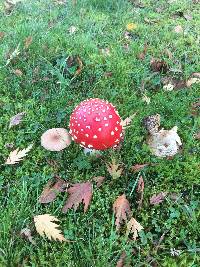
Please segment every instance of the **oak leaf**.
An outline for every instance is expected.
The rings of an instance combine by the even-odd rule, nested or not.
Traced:
[[[63,192],[65,191],[68,184],[67,183],[67,182],[62,179],[58,177],[54,177],[53,179],[49,180],[44,189],[39,199],[39,202],[42,203],[49,203],[55,200],[58,194],[58,193]]]
[[[13,126],[15,126],[19,124],[21,123],[19,122],[21,122],[23,117],[24,117],[26,113],[24,112],[20,112],[22,113],[19,113],[15,115],[12,117],[11,117],[9,125],[9,129]]]
[[[115,159],[112,159],[112,162],[107,164],[106,162],[106,164],[107,170],[112,177],[114,179],[118,179],[121,175],[123,170],[124,169],[120,168],[120,164],[117,164]]]
[[[61,232],[62,231],[56,228],[60,226],[59,225],[53,222],[59,222],[59,220],[55,217],[49,214],[44,214],[42,215],[38,215],[34,217],[34,221],[36,229],[40,236],[44,237],[45,236],[50,240],[57,240],[61,242],[64,241],[69,241],[65,239]]]
[[[129,234],[133,234],[133,240],[136,240],[138,236],[138,233],[143,229],[144,229],[141,225],[140,223],[139,223],[132,217],[128,223],[127,224],[127,228],[126,235],[128,236]]]
[[[135,113],[125,119],[120,122],[122,123],[120,123],[123,129],[127,128],[131,123],[133,118],[135,117],[137,113]]]
[[[76,211],[80,203],[83,201],[84,205],[84,212],[86,212],[88,208],[92,198],[92,185],[90,182],[86,182],[84,183],[78,183],[73,185],[66,191],[69,193],[69,197],[66,202],[62,210],[65,214],[68,210],[69,209],[73,207],[75,211]]]
[[[32,148],[33,146],[32,144],[30,145],[26,148],[22,150],[18,150],[20,149],[18,148],[15,150],[10,152],[9,156],[6,161],[5,164],[8,165],[13,165],[17,163],[22,160],[23,160],[23,159]]]
[[[113,205],[113,209],[116,219],[115,224],[118,231],[123,221],[127,222],[128,218],[131,214],[131,211],[129,202],[126,198],[125,194],[119,196],[115,201]]]

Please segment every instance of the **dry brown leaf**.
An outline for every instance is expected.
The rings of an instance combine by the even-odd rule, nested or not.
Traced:
[[[14,69],[14,74],[17,76],[21,77],[23,74],[23,73],[20,69],[16,69],[15,71]]]
[[[28,49],[30,45],[31,45],[33,40],[32,36],[28,36],[24,41],[24,46],[27,50]]]
[[[20,149],[18,148],[15,150],[11,152],[10,152],[9,156],[6,161],[5,164],[8,165],[13,165],[17,163],[22,160],[23,160],[23,159],[32,148],[33,146],[32,144],[30,145],[26,148],[22,150],[18,150]]]
[[[145,44],[143,50],[138,56],[138,57],[140,60],[144,60],[147,52],[148,46],[149,45]]]
[[[44,214],[42,215],[38,215],[34,217],[34,221],[36,229],[40,236],[44,237],[45,236],[50,240],[57,240],[61,242],[64,241],[69,241],[65,239],[61,232],[62,231],[56,228],[60,226],[59,225],[55,223],[52,222],[56,221],[54,222],[59,222],[59,221],[56,217],[49,214]]]
[[[121,124],[122,128],[125,129],[131,124],[132,120],[136,115],[138,113],[136,113],[132,114],[129,118],[128,116],[125,120],[122,120],[120,124]]]
[[[156,59],[157,58],[152,58],[150,62],[150,64],[152,71],[157,72],[166,73],[169,69],[168,65],[164,60]]]
[[[145,163],[147,164],[136,164],[133,166],[131,168],[132,171],[137,172],[144,168],[145,167],[149,165],[149,163]]]
[[[83,183],[78,183],[73,185],[66,191],[69,193],[69,197],[66,202],[62,210],[65,214],[68,210],[69,209],[73,207],[75,211],[76,211],[80,203],[84,202],[84,212],[86,212],[88,208],[92,198],[92,185],[90,182],[87,182]]]
[[[25,238],[31,243],[34,245],[37,243],[33,240],[33,238],[31,234],[31,230],[28,228],[23,228],[20,233],[21,236]]]
[[[150,204],[153,205],[157,205],[163,202],[166,197],[168,193],[169,192],[161,192],[158,194],[154,194],[150,199]]]
[[[17,125],[21,123],[22,119],[26,113],[24,112],[20,112],[22,113],[19,113],[15,115],[12,117],[11,117],[9,125],[9,129],[12,127]]]
[[[42,203],[49,203],[55,200],[58,194],[58,193],[63,192],[65,191],[68,185],[67,182],[60,178],[56,176],[57,177],[55,177],[49,181],[43,190],[43,191],[39,199],[39,202]]]
[[[96,182],[98,188],[99,187],[100,187],[104,181],[105,179],[105,177],[103,176],[96,176],[98,177],[94,177],[93,180],[94,181]]]
[[[0,32],[0,41],[5,35],[5,33],[4,32]]]
[[[115,224],[118,231],[123,221],[127,222],[128,219],[131,215],[131,211],[129,202],[126,198],[125,194],[119,196],[115,201],[113,205],[113,209],[116,219]]]
[[[120,164],[117,164],[115,159],[112,159],[111,163],[106,163],[107,170],[112,177],[114,179],[118,179],[121,175],[123,170],[124,169],[120,168]]]
[[[138,193],[142,193],[144,190],[144,181],[142,176],[140,176],[138,181],[137,190]]]
[[[125,251],[123,251],[117,263],[116,267],[125,267],[124,263],[125,264],[126,255],[127,256]]]
[[[200,131],[194,135],[195,139],[200,140]]]
[[[126,235],[128,236],[129,234],[133,234],[133,240],[136,240],[138,236],[138,233],[143,229],[144,229],[141,225],[140,223],[139,223],[132,217],[128,223],[127,224],[127,228]]]
[[[75,75],[75,76],[79,75],[82,71],[83,67],[83,63],[79,56],[77,56],[78,69],[76,70]]]

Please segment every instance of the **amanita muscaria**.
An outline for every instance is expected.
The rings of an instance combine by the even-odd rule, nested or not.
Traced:
[[[75,142],[80,144],[81,146],[86,147],[91,149],[102,150],[118,145],[122,136],[122,132],[121,119],[118,113],[113,105],[107,101],[97,98],[89,99],[82,102],[75,108],[70,118],[70,123],[69,125],[70,129],[70,133]]]

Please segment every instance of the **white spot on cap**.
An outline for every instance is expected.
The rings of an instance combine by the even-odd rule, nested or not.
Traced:
[[[106,128],[109,124],[107,123],[105,124]]]
[[[81,142],[82,145],[85,145],[85,142]]]
[[[109,118],[112,118],[112,115],[109,115]]]
[[[86,137],[89,137],[89,134],[85,134]]]
[[[107,110],[109,110],[109,107],[107,105]]]
[[[115,122],[118,124],[119,124],[119,121]]]
[[[77,139],[77,136],[74,135],[74,138]]]
[[[115,143],[120,141],[118,140],[120,139],[117,139],[116,138]]]
[[[119,128],[115,127],[115,130],[118,131],[118,129]]]
[[[77,120],[74,122],[77,123]]]
[[[96,121],[101,121],[100,118],[96,117],[95,120]]]
[[[83,131],[83,129],[80,130]]]
[[[97,139],[97,135],[94,135],[93,138],[96,139]]]
[[[104,110],[103,108],[102,112],[106,112],[105,108]]]
[[[73,141],[75,140],[73,139],[75,138],[71,137]]]
[[[72,132],[72,130],[70,128],[69,134],[73,133]]]
[[[86,126],[86,130],[88,127],[88,129],[92,128],[90,126]]]
[[[71,126],[73,127],[74,125],[72,122]]]
[[[80,124],[77,125],[80,126]]]
[[[120,133],[120,137],[124,136],[122,135],[124,134]]]
[[[114,131],[111,131],[111,135],[114,135],[115,134]]]
[[[92,112],[88,112],[88,115],[92,114],[90,113]]]
[[[93,145],[89,144],[88,147],[89,148],[93,148]]]
[[[103,128],[99,128],[98,131],[101,131],[102,129]]]
[[[107,120],[107,117],[104,117],[104,120]]]

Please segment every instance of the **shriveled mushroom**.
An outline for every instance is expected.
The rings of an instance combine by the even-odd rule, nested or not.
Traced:
[[[89,99],[82,102],[76,107],[71,116],[69,125],[70,129],[70,133],[75,142],[80,144],[82,146],[90,149],[103,150],[113,147],[119,144],[122,134],[121,118],[113,105],[107,101],[100,99],[97,98],[93,99]]]
[[[161,130],[150,135],[149,136],[147,142],[153,154],[159,157],[162,157],[173,156],[177,153],[179,149],[182,144],[181,140],[177,133],[177,126],[174,126],[171,130],[167,130],[161,129]]]
[[[43,133],[43,134],[41,137],[41,145],[46,149],[50,151],[60,151],[64,149],[70,145],[71,143],[71,137],[66,129],[62,128],[52,128]]]

